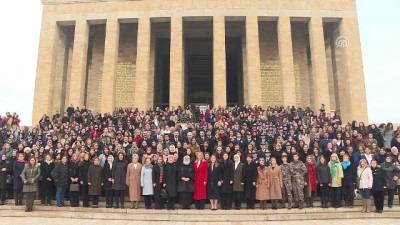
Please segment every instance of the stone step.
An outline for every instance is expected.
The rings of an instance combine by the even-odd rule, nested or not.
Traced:
[[[319,198],[315,198],[313,202],[313,206],[316,207],[321,207],[321,203]],[[362,205],[362,201],[359,197],[354,200],[354,206],[360,206]],[[100,198],[99,205],[100,207],[104,207],[106,206],[104,198]],[[399,201],[397,197],[396,195],[393,203],[394,207],[399,205]],[[7,199],[6,202],[8,204],[13,204],[15,200],[11,199]],[[143,201],[139,202],[139,208],[144,208],[144,202]],[[34,204],[36,205],[40,205],[41,204],[41,200],[35,200]],[[125,205],[129,205],[130,204],[129,200],[126,196],[125,201]],[[69,206],[70,202],[66,199],[65,201],[65,205]],[[210,204],[206,202],[205,207],[206,208],[210,208]],[[56,205],[56,201],[54,200],[50,202],[52,205]],[[242,204],[242,208],[246,208],[246,204],[244,201]],[[271,208],[271,204],[269,201],[267,204],[267,208]],[[259,208],[259,204],[257,202],[254,207]],[[387,206],[387,196],[385,199],[385,206]],[[180,208],[180,204],[176,204],[176,208]],[[371,197],[371,203],[373,206],[373,201]],[[82,201],[80,201],[80,205],[82,206]],[[344,206],[344,201],[342,201],[342,205]],[[152,205],[154,208],[154,201]],[[280,202],[278,202],[278,207],[280,204]],[[303,206],[306,206],[305,202]],[[193,204],[192,207],[194,207]]]
[[[77,207],[79,208],[63,207],[61,208],[53,206],[34,206],[33,212],[24,212],[24,206],[19,206],[5,205],[0,207],[0,217],[26,217],[78,219],[116,220],[137,221],[175,221],[198,222],[253,221],[280,221],[303,220],[322,220],[339,219],[382,218],[400,218],[400,207],[394,207],[390,209],[385,208],[383,214],[373,213],[361,213],[361,207],[347,208],[340,208],[336,209],[330,208],[326,209],[316,208],[299,210],[295,209],[289,210],[285,209],[273,210],[269,209],[265,210],[219,210],[215,211],[207,210],[157,210],[135,209],[117,209],[95,208],[97,209]]]

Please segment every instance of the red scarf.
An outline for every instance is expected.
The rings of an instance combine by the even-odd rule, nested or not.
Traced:
[[[313,190],[313,193],[316,189],[316,186],[314,172],[315,174],[315,168],[313,164],[308,164],[309,178],[309,184],[312,192]]]

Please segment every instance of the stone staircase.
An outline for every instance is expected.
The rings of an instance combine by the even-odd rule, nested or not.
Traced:
[[[220,210],[212,211],[208,209],[202,210],[182,210],[178,204],[176,210],[157,210],[153,209],[147,210],[142,208],[145,207],[141,204],[139,209],[129,209],[130,202],[125,203],[125,209],[109,209],[104,207],[104,202],[101,202],[100,208],[87,208],[79,207],[73,208],[68,205],[68,200],[66,207],[46,206],[40,206],[40,201],[35,201],[33,212],[24,212],[24,206],[14,206],[12,201],[9,199],[6,205],[0,206],[0,217],[28,217],[47,218],[84,219],[136,221],[167,221],[204,222],[219,222],[260,221],[283,221],[306,220],[320,220],[343,219],[386,218],[400,218],[400,207],[397,200],[393,208],[384,207],[384,211],[382,214],[374,213],[361,213],[361,207],[357,205],[352,208],[333,208],[323,209],[319,207],[289,210],[285,209],[272,210],[270,206],[265,210],[256,209],[252,210],[240,209],[242,210]],[[375,210],[372,205],[371,210]],[[359,203],[358,199],[355,203]],[[241,206],[245,207],[245,203]]]

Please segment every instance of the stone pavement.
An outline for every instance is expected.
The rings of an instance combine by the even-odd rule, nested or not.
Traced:
[[[166,222],[135,221],[115,220],[97,220],[75,219],[62,219],[62,225],[165,225],[169,224],[180,225],[244,225],[257,224],[254,222],[187,222]],[[308,225],[322,225],[333,224],[337,225],[360,224],[377,225],[381,225],[398,224],[400,220],[396,219],[384,219],[348,219],[326,220],[295,221],[268,221],[268,225],[297,225],[301,223],[305,223]],[[56,218],[44,218],[22,217],[1,217],[1,224],[14,225],[38,224],[43,225],[53,225],[57,223],[60,223],[60,219]]]

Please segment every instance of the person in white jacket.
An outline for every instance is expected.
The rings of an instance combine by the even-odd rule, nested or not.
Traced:
[[[361,158],[359,166],[357,170],[357,177],[359,181],[359,187],[362,198],[363,206],[362,212],[366,212],[369,213],[370,211],[370,196],[373,183],[373,177],[372,172],[366,160]]]

